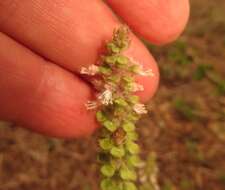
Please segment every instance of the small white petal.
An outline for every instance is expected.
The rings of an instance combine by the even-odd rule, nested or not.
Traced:
[[[88,101],[85,105],[86,109],[88,110],[92,110],[97,108],[97,102],[93,101]]]
[[[111,91],[107,89],[108,90],[106,90],[101,94],[98,96],[98,98],[101,102],[104,106],[105,105],[113,104],[112,93],[112,91]]]
[[[149,69],[147,70],[143,71],[145,70],[140,71],[140,75],[145,76],[149,76],[153,77],[155,75],[152,70],[153,69]]]
[[[99,69],[99,67],[95,65],[90,65],[90,66],[86,68],[87,67],[82,67],[80,73],[83,74],[93,76],[98,73]]]
[[[148,111],[147,110],[144,104],[135,104],[133,108],[136,113],[139,114],[147,114]]]
[[[138,65],[138,70],[137,74],[138,74],[142,76],[151,76],[151,77],[155,76],[155,75],[152,70],[153,69],[144,70],[143,65],[137,62],[132,58],[129,59],[135,64]]]
[[[143,91],[144,89],[145,88],[141,85],[137,83],[133,83],[132,86],[132,91],[134,92]]]

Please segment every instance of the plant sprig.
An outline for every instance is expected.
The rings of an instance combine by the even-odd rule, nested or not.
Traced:
[[[100,147],[99,158],[101,162],[101,166],[100,170],[102,175],[101,186],[100,184],[102,190],[137,190],[136,183],[137,177],[136,168],[141,166],[143,162],[141,160],[139,156],[140,148],[138,144],[137,145],[138,136],[135,123],[139,120],[141,114],[146,114],[147,110],[144,104],[140,103],[139,97],[133,94],[136,92],[144,90],[143,86],[135,82],[135,75],[149,76],[153,76],[152,70],[143,70],[143,67],[132,59],[124,55],[123,52],[130,47],[129,29],[125,25],[114,31],[112,40],[106,44],[106,53],[100,58],[101,65],[92,65],[87,68],[82,68],[81,73],[86,75],[97,76],[95,81],[96,87],[100,92],[94,101],[88,101],[86,105],[87,109],[97,109],[96,118],[102,127],[98,142]]]

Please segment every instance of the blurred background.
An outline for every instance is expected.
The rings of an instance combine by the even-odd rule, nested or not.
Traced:
[[[147,44],[147,46],[159,63],[161,74],[161,84],[158,92],[154,98],[148,105],[150,112],[140,122],[139,132],[143,151],[143,157],[147,158],[145,178],[141,179],[141,190],[225,190],[225,62],[225,0],[191,0],[192,9],[190,22],[185,32],[176,42],[165,47],[157,47]],[[95,136],[85,139],[68,141],[45,137],[0,121],[0,190],[98,190],[99,175],[96,160],[97,149]]]

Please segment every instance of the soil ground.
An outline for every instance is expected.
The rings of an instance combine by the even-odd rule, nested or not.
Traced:
[[[186,31],[178,41],[165,47],[156,47],[148,44],[148,47],[159,63],[161,74],[161,84],[158,92],[148,105],[150,113],[141,120],[139,130],[143,154],[146,155],[150,152],[155,152],[157,156],[157,164],[159,168],[158,180],[161,190],[225,190],[225,62],[225,0],[192,0],[192,16]],[[86,139],[74,140],[63,140],[48,138],[11,125],[2,123],[0,127],[0,190],[97,190],[99,179],[96,161],[97,148],[96,143],[96,135]]]

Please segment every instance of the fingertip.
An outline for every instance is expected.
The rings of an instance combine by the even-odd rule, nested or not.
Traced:
[[[155,1],[151,0],[142,0],[138,1],[132,0],[122,0],[124,1],[116,0],[106,0],[109,4],[117,14],[123,18],[127,23],[135,32],[143,37],[147,40],[154,44],[158,45],[162,45],[173,41],[178,38],[183,31],[187,23],[189,16],[190,8],[189,4],[189,0],[170,0],[166,1],[162,0]]]
[[[166,3],[162,1],[159,2],[161,2],[158,12],[157,9],[155,15],[158,15],[158,19],[154,20],[148,25],[150,29],[151,30],[147,30],[147,27],[146,27],[142,29],[140,27],[140,33],[142,33],[145,38],[150,42],[156,45],[164,45],[172,42],[176,40],[182,33],[187,25],[190,13],[190,9],[189,0],[181,0],[177,1],[175,0],[171,0]]]

